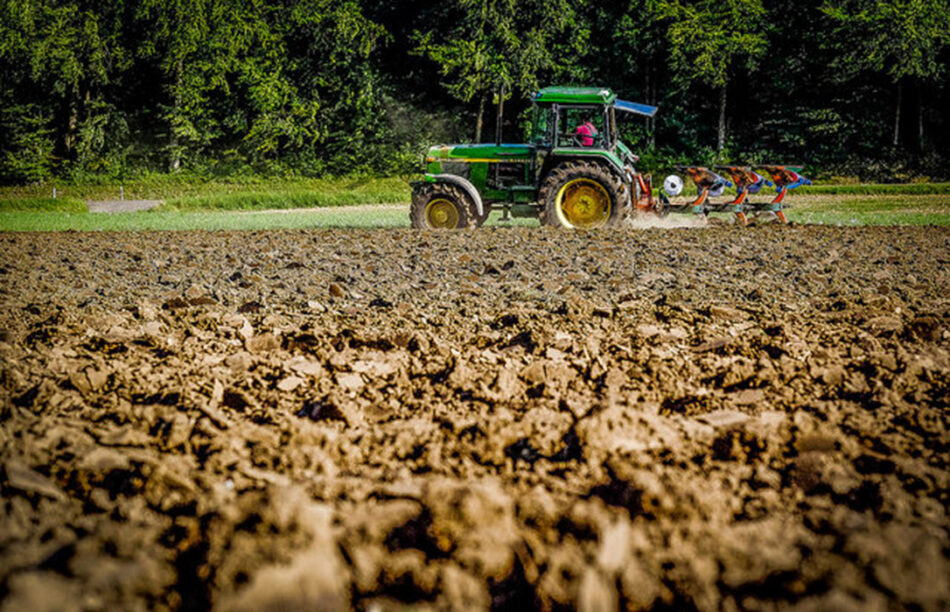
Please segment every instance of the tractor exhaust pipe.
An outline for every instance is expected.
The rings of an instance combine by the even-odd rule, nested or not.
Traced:
[[[504,107],[505,85],[501,84],[499,89],[497,110],[496,127],[496,145],[500,146],[502,144],[503,136],[503,111]]]

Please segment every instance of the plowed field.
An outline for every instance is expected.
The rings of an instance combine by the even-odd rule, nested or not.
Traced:
[[[767,226],[575,233],[521,227],[434,234],[404,230],[0,235],[0,596],[3,610],[151,609],[226,610],[494,608],[670,609],[937,610],[949,607],[948,406],[950,380],[950,229],[836,228]]]

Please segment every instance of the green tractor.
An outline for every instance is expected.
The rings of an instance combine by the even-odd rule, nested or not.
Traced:
[[[414,183],[410,216],[413,227],[431,229],[476,227],[483,224],[493,210],[502,210],[504,220],[513,217],[536,217],[545,225],[584,229],[612,225],[629,215],[649,187],[633,167],[638,158],[618,139],[616,110],[652,117],[657,107],[623,101],[607,88],[547,87],[534,94],[530,142],[526,144],[502,144],[500,134],[495,143],[432,146],[427,153],[425,179]]]

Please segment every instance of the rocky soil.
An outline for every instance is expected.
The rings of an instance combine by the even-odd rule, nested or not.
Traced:
[[[440,234],[396,231],[0,235],[0,610],[161,609],[289,610],[322,609],[650,609],[940,610],[949,607],[948,402],[950,390],[950,229],[773,227],[574,233],[515,227]]]

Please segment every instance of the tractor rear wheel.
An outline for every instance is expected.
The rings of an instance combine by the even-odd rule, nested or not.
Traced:
[[[446,183],[428,183],[417,188],[413,193],[410,211],[411,224],[413,228],[422,229],[456,229],[468,227],[472,224],[476,216],[475,206],[470,197],[460,188],[454,185]]]
[[[559,165],[552,170],[543,182],[539,194],[539,200],[542,207],[540,218],[542,224],[546,225],[579,229],[592,229],[616,224],[623,218],[626,208],[623,199],[623,187],[618,177],[603,165],[595,162],[577,161],[568,161]]]

